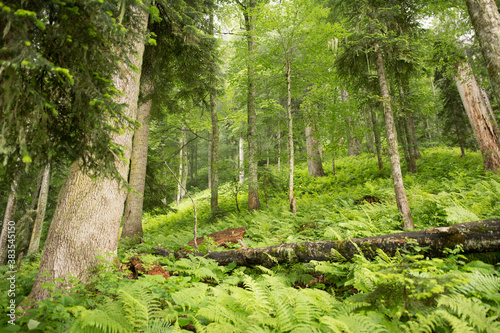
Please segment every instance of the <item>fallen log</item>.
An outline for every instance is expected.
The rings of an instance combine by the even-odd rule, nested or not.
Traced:
[[[245,227],[240,227],[238,228],[227,229],[210,234],[206,235],[203,237],[197,238],[197,245],[201,245],[206,237],[211,237],[217,245],[223,245],[227,243],[238,243],[238,240],[242,240],[243,236],[246,231]],[[194,241],[191,241],[187,244],[190,246],[194,246]]]
[[[243,248],[231,251],[203,253],[180,251],[174,252],[158,248],[152,250],[156,254],[166,256],[173,254],[176,258],[184,258],[190,255],[201,256],[215,260],[221,265],[226,265],[234,262],[238,265],[243,266],[261,265],[269,267],[279,263],[308,262],[312,260],[321,261],[340,260],[339,255],[349,261],[361,251],[366,258],[373,258],[376,254],[376,250],[380,249],[390,256],[394,255],[398,250],[411,250],[413,246],[426,247],[425,255],[429,257],[445,257],[444,249],[454,249],[456,245],[461,245],[465,253],[479,253],[500,251],[500,219],[464,223],[451,226],[379,236],[337,241],[328,241],[293,243],[261,248]]]

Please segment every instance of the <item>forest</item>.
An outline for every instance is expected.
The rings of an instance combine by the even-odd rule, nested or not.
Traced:
[[[500,101],[500,0],[163,0],[5,0],[0,3],[0,297],[0,332],[201,332],[354,332],[500,332]]]

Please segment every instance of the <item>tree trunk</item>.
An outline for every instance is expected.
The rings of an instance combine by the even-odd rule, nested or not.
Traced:
[[[239,178],[239,182],[241,185],[244,181],[244,139],[241,135],[239,138],[238,153],[238,158]]]
[[[288,186],[289,194],[289,205],[291,213],[297,213],[297,207],[296,200],[294,197],[294,153],[293,130],[293,122],[291,100],[291,68],[290,59],[287,59],[286,64],[286,70],[287,92],[287,106],[288,128],[288,137],[289,159],[289,182]]]
[[[210,181],[211,187],[210,186],[211,193],[211,212],[214,213],[219,209],[218,204],[218,161],[219,139],[219,134],[218,117],[216,107],[216,99],[215,92],[211,92],[210,98],[212,129],[211,161],[210,165],[211,173],[210,171],[211,183]]]
[[[319,149],[319,144],[317,139],[314,135],[314,130],[310,123],[305,128],[306,141],[307,159],[308,166],[308,170],[311,176],[316,177],[321,177],[325,175],[323,168],[320,154]]]
[[[410,134],[411,141],[412,143],[413,153],[416,159],[420,159],[421,157],[421,153],[420,153],[418,141],[415,129],[413,112],[409,113],[406,120],[407,120],[408,133]]]
[[[383,59],[382,53],[378,44],[375,44],[376,54],[376,61],[379,83],[383,100],[385,121],[386,134],[390,158],[391,172],[394,186],[397,205],[400,212],[403,218],[403,228],[408,229],[413,229],[414,227],[412,218],[405,192],[401,170],[396,132],[394,125],[394,121],[390,98]]]
[[[407,107],[407,101],[406,97],[408,93],[408,88],[409,84],[406,80],[401,83],[400,90],[400,95],[402,103],[402,114],[400,126],[402,130],[401,135],[402,140],[406,158],[407,162],[407,166],[408,172],[413,173],[418,173],[417,165],[416,160],[417,160],[416,151],[416,143],[414,140],[415,135],[410,134],[410,128],[408,120],[412,113]]]
[[[47,205],[49,188],[50,182],[50,163],[46,163],[48,164],[45,166],[41,185],[36,216],[28,250],[28,255],[34,253],[38,253],[43,224]]]
[[[58,202],[41,259],[39,272],[28,300],[39,301],[48,297],[51,292],[43,288],[44,283],[61,279],[67,280],[68,276],[76,277],[84,283],[88,282],[99,262],[96,256],[102,256],[108,253],[112,254],[109,260],[116,260],[116,256],[120,225],[124,209],[124,203],[127,193],[117,179],[101,178],[97,179],[89,177],[80,170],[80,164],[79,160],[71,166],[65,182],[60,191]],[[135,68],[123,68],[122,75],[114,77],[114,86],[124,94],[117,101],[127,104],[126,116],[135,121],[136,117],[138,96],[144,44],[141,38],[133,47],[130,58]],[[126,130],[119,133],[112,134],[113,143],[124,146],[124,154],[123,159],[117,159],[116,166],[118,171],[124,180],[128,177],[130,153],[132,146],[132,131]],[[133,7],[134,14],[138,16],[138,24],[134,27],[142,35],[147,29],[148,13]],[[55,282],[60,287],[63,283]]]
[[[121,236],[122,239],[129,238],[136,242],[140,242],[143,234],[142,223],[143,204],[146,175],[148,149],[149,131],[149,119],[152,103],[151,95],[154,89],[153,83],[148,79],[142,81],[141,88],[141,95],[146,98],[145,102],[138,106],[137,121],[142,125],[134,134],[133,139],[131,160],[129,178],[129,185],[134,191],[128,192],[126,202],[123,226]]]
[[[347,115],[346,120],[348,127],[347,132],[348,130],[347,136],[348,134],[348,156],[354,156],[359,154],[361,149],[361,144],[359,139],[354,136],[353,130],[354,126],[353,122],[352,117],[348,116]],[[349,98],[348,92],[342,89],[341,93],[341,97],[342,101],[346,103],[348,100],[348,96]]]
[[[11,186],[11,190],[10,194],[8,198],[5,212],[2,226],[2,230],[0,236],[0,266],[6,264],[8,260],[7,259],[11,260],[15,257],[9,257],[8,249],[8,234],[15,234],[15,220],[13,225],[10,223],[14,217],[17,198],[17,191],[19,176],[16,176],[16,179],[12,181]],[[13,229],[9,230],[9,227],[14,227]],[[12,255],[12,253],[9,254]]]
[[[281,172],[281,131],[279,128],[278,133],[278,157],[277,159],[278,171]],[[278,127],[280,126],[278,123]]]
[[[377,119],[377,115],[375,114],[371,108],[368,109],[370,120],[371,118],[371,123],[373,131],[375,142],[377,156],[378,164],[378,169],[381,170],[383,169],[383,164],[381,150],[381,142],[379,134],[379,128]]]
[[[459,65],[454,78],[462,100],[465,109],[481,151],[483,159],[484,169],[490,171],[497,171],[500,167],[500,138],[495,134],[499,131],[495,127],[495,122],[492,121],[491,116],[481,94],[480,88],[472,72],[472,70],[468,62],[464,62]]]
[[[497,102],[500,103],[500,59],[499,55],[500,51],[500,15],[495,0],[466,0],[469,14],[477,37],[480,43],[483,56],[486,62],[487,67],[490,80]]]
[[[258,189],[258,173],[257,148],[256,107],[255,68],[255,19],[254,12],[256,8],[256,0],[248,0],[246,7],[241,4],[245,21],[245,26],[247,35],[248,49],[247,77],[248,81],[248,97],[247,101],[248,125],[247,137],[248,145],[248,181],[249,185],[248,200],[248,210],[256,210],[260,209],[260,203]]]
[[[208,181],[208,188],[210,189],[212,188],[211,181],[212,180],[211,173],[211,169],[212,157],[211,159],[212,153],[212,142],[210,139],[208,142],[208,157],[207,161],[208,165],[207,171]],[[211,137],[211,131],[209,131],[208,136]]]
[[[315,261],[350,260],[361,253],[368,259],[374,258],[377,254],[377,249],[382,250],[386,255],[393,256],[406,250],[411,252],[416,245],[422,248],[429,248],[425,253],[425,257],[443,257],[448,256],[444,249],[453,249],[458,245],[462,246],[464,253],[471,253],[494,252],[500,251],[500,219],[464,223],[451,226],[417,231],[413,231],[373,237],[357,238],[347,240],[294,243],[285,244],[262,248],[243,248],[231,251],[203,253],[195,253],[182,251],[174,252],[166,250],[152,248],[153,253],[165,256],[172,254],[177,258],[183,258],[192,255],[201,256],[215,260],[221,265],[227,265],[233,262],[241,266],[247,266],[262,265],[268,267],[278,264]]]

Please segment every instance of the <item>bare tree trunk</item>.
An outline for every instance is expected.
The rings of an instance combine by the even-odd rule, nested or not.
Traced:
[[[211,92],[210,95],[211,117],[212,125],[212,129],[211,162],[210,166],[211,170],[211,208],[212,214],[219,210],[218,203],[218,161],[219,139],[219,132],[218,117],[216,107],[216,97],[215,92]]]
[[[211,180],[212,182],[211,172],[212,154],[212,142],[210,139],[208,142],[208,166],[207,170],[208,182],[208,188],[211,189],[212,187]],[[210,130],[209,133],[209,137],[211,137],[212,136]]]
[[[415,145],[416,147],[416,142],[412,142],[414,137],[410,132],[409,124],[408,119],[411,115],[411,111],[406,106],[407,101],[406,97],[408,92],[408,87],[409,83],[407,81],[400,84],[400,96],[402,103],[402,115],[400,119],[401,137],[403,144],[406,159],[407,163],[407,168],[410,173],[418,173],[417,165],[416,160],[417,159]]]
[[[379,127],[377,119],[377,115],[375,114],[371,108],[368,109],[370,120],[371,118],[371,123],[375,140],[376,151],[377,155],[378,165],[378,169],[381,170],[383,169],[383,164],[381,150],[381,142],[379,132]]]
[[[242,266],[248,266],[261,265],[269,267],[279,264],[300,262],[341,260],[351,260],[360,253],[368,259],[373,259],[377,254],[377,249],[382,250],[386,255],[393,256],[405,250],[412,251],[415,245],[425,249],[425,257],[444,257],[449,255],[444,250],[460,245],[465,253],[477,253],[498,252],[500,248],[500,220],[492,220],[478,221],[431,229],[405,232],[387,235],[336,241],[328,241],[291,243],[261,248],[244,248],[231,251],[204,253],[191,253],[183,251],[172,252],[167,250],[152,248],[154,253],[165,256],[173,255],[177,258],[182,258],[193,255],[206,257],[215,260],[221,265],[226,265],[233,263]]]
[[[32,233],[30,242],[28,250],[28,255],[34,253],[39,253],[39,247],[42,230],[48,198],[49,187],[50,181],[50,163],[47,163],[44,169],[39,198],[38,203],[37,212]]]
[[[500,15],[495,0],[466,0],[469,14],[477,37],[480,43],[483,56],[486,61],[486,63],[490,80],[497,102],[500,103],[500,59],[499,55],[500,49]]]
[[[256,0],[248,0],[248,8],[246,8],[245,19],[247,33],[248,47],[248,100],[247,104],[248,108],[248,133],[247,137],[248,143],[248,180],[249,184],[248,205],[248,210],[256,210],[260,209],[260,203],[258,189],[258,171],[257,150],[256,105],[255,101],[256,97],[255,84],[255,36],[255,17],[253,12],[256,7]]]
[[[65,182],[60,191],[58,202],[41,259],[40,270],[28,299],[38,301],[49,297],[50,291],[43,288],[44,283],[58,279],[64,279],[68,284],[67,277],[72,276],[83,282],[88,282],[99,262],[96,257],[108,253],[113,254],[107,260],[116,260],[116,256],[120,225],[124,209],[124,203],[127,193],[117,179],[103,178],[99,179],[91,178],[80,170],[80,164],[79,160],[71,166]],[[114,77],[114,86],[124,94],[117,101],[127,104],[126,116],[135,121],[136,117],[144,44],[141,39],[135,45],[130,58],[136,70],[129,68],[123,68],[123,75]],[[113,143],[124,147],[124,161],[118,159],[115,166],[123,179],[128,177],[130,153],[132,146],[132,132],[128,130],[112,134]],[[138,16],[138,23],[134,28],[142,35],[147,29],[148,13],[134,7],[132,11]],[[59,282],[54,282],[59,286],[64,285]]]
[[[408,229],[413,229],[414,227],[412,218],[405,192],[401,170],[398,148],[397,138],[394,124],[394,120],[385,70],[382,53],[378,44],[375,42],[377,68],[379,83],[383,100],[385,121],[386,133],[390,158],[391,172],[394,186],[397,205],[399,210],[403,217],[403,228]]]
[[[122,239],[129,238],[137,242],[141,241],[143,233],[142,224],[143,203],[146,175],[148,148],[149,132],[149,117],[152,104],[151,95],[154,89],[153,84],[150,80],[143,80],[141,87],[141,95],[147,100],[138,106],[137,121],[142,125],[134,134],[133,138],[130,170],[129,177],[129,185],[134,191],[128,192],[126,202],[123,226],[121,236]]]
[[[316,177],[321,177],[325,175],[323,168],[320,154],[319,149],[319,144],[317,139],[314,135],[314,130],[311,124],[308,124],[305,129],[306,140],[307,160],[308,166],[308,170],[311,176]]]
[[[239,178],[239,182],[241,185],[244,181],[244,174],[245,176],[244,167],[244,140],[243,136],[240,136],[239,138],[238,153],[238,158]]]
[[[481,151],[483,159],[484,169],[490,171],[497,171],[500,167],[500,139],[496,134],[498,130],[492,121],[491,116],[485,103],[482,95],[469,63],[464,62],[459,65],[454,78],[461,97],[462,101]]]
[[[288,183],[289,190],[289,204],[291,212],[296,213],[297,211],[297,205],[296,200],[294,197],[294,153],[293,130],[293,122],[291,102],[291,67],[290,60],[287,58],[286,67],[287,95],[287,106],[288,128],[288,137],[289,159],[289,185]]]
[[[355,137],[353,131],[353,127],[354,127],[352,118],[350,116],[346,116],[346,121],[348,125],[348,156],[354,156],[359,154],[361,149],[361,144],[359,139]],[[342,89],[341,94],[341,98],[343,102],[347,102],[349,97],[348,92]]]
[[[11,222],[13,219],[15,213],[15,209],[17,198],[17,191],[19,176],[15,176],[16,179],[12,181],[11,186],[11,190],[10,194],[8,198],[5,212],[2,226],[2,230],[0,236],[0,266],[6,264],[8,260],[7,259],[11,260],[15,257],[10,258],[8,250],[13,248],[7,246],[11,244],[7,243],[9,231],[9,227],[13,227],[11,231],[15,231],[15,220],[13,224]]]

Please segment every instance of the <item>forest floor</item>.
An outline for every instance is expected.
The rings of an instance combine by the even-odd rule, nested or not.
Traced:
[[[168,215],[144,214],[144,242],[138,246],[120,245],[119,256],[123,264],[119,269],[103,263],[90,285],[76,284],[72,293],[56,289],[52,299],[41,302],[38,308],[18,320],[19,332],[30,326],[32,331],[81,332],[380,332],[500,332],[500,274],[498,253],[462,256],[459,248],[448,249],[446,258],[433,259],[425,257],[425,249],[417,246],[391,257],[380,251],[373,261],[359,255],[349,262],[313,262],[302,264],[275,265],[272,269],[261,266],[250,267],[222,266],[201,256],[177,260],[172,257],[155,257],[150,249],[160,247],[171,250],[194,249],[187,244],[193,239],[194,218],[191,201],[185,200]],[[193,193],[198,212],[198,235],[202,236],[230,228],[246,227],[243,243],[251,248],[307,241],[339,240],[401,232],[401,217],[396,207],[388,160],[379,172],[375,157],[368,155],[337,158],[335,176],[330,169],[325,177],[313,178],[308,175],[306,165],[299,163],[295,177],[298,214],[288,212],[288,203],[286,170],[280,172],[274,167],[261,170],[259,175],[262,210],[247,212],[244,184],[237,192],[236,183],[223,184],[219,193],[220,210],[215,217],[210,212],[209,190]],[[500,175],[484,172],[480,154],[471,152],[463,159],[457,149],[437,147],[422,150],[422,157],[418,162],[419,174],[404,173],[405,187],[416,228],[423,229],[479,220],[500,218]],[[37,272],[39,256],[26,259],[18,274],[18,300],[28,294]],[[199,251],[217,251],[239,248],[240,244],[219,245],[206,238]],[[0,326],[8,326],[3,315]],[[0,276],[7,274],[2,266]]]

